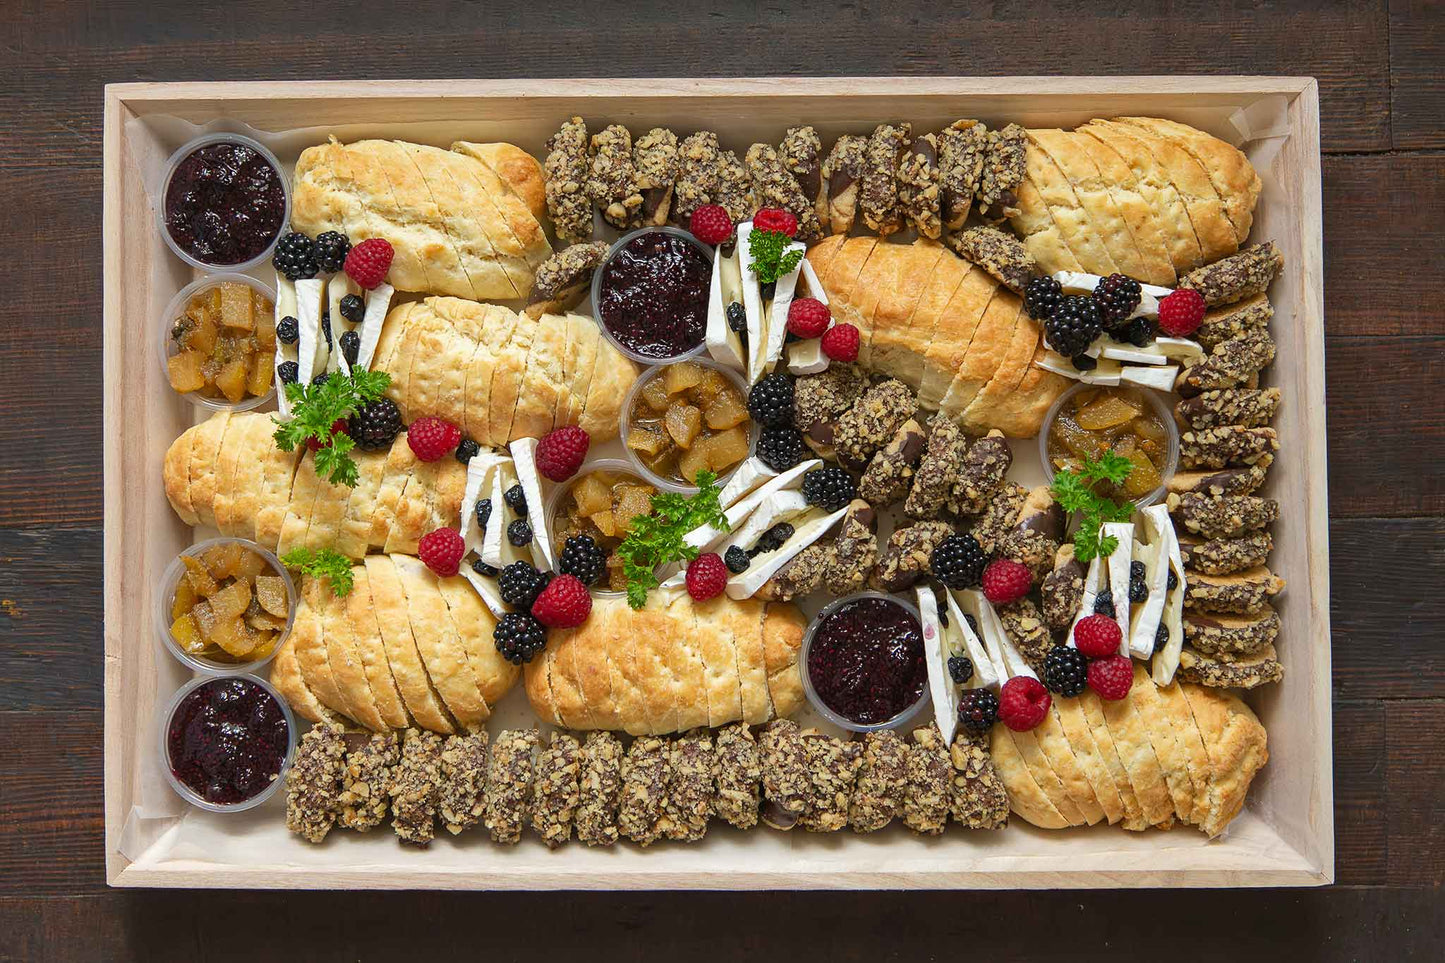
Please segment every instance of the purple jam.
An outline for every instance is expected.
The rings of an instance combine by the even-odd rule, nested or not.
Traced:
[[[164,204],[166,227],[173,241],[195,259],[209,265],[232,265],[246,262],[261,255],[281,232],[285,215],[285,190],[280,173],[264,156],[245,144],[224,142],[205,145],[189,153],[176,168],[166,189]]]
[[[709,261],[694,245],[680,237],[660,230],[639,234],[620,249],[605,265],[600,283],[597,311],[608,331],[625,347],[643,357],[660,360],[684,354],[701,344],[705,335],[711,272]]]
[[[897,603],[883,598],[863,598],[847,603],[829,614],[818,624],[809,648],[807,669],[813,688],[823,704],[842,717],[864,726],[887,722],[915,704],[926,690],[927,674],[921,628],[918,619]]]
[[[240,677],[214,679],[195,688],[182,699],[170,718],[166,739],[169,765],[176,779],[207,802],[224,805],[244,802],[265,790],[281,771],[289,743],[288,723],[276,698],[255,681]]]

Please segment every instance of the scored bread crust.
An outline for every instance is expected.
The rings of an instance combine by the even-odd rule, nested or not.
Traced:
[[[923,358],[931,332],[911,323],[938,263],[949,254],[941,244],[929,257],[927,247],[916,250],[892,243],[888,248],[901,249],[891,259],[891,277],[884,283],[872,310],[869,366],[875,370],[888,370],[914,390],[918,390],[923,368]]]
[[[1062,785],[1069,800],[1077,809],[1087,825],[1094,825],[1105,819],[1105,813],[1094,792],[1093,787],[1074,752],[1056,714],[1050,711],[1032,731],[1040,750],[1054,774]]]
[[[1121,122],[1146,129],[1172,142],[1190,154],[1206,172],[1234,229],[1238,245],[1243,245],[1252,227],[1253,211],[1262,190],[1262,182],[1246,156],[1234,146],[1205,132],[1181,123],[1161,118],[1123,116],[1115,119]]]
[[[1041,828],[1058,829],[1066,828],[1076,824],[1057,808],[1053,799],[1038,782],[1035,772],[1021,752],[1013,731],[1001,724],[995,724],[991,731],[991,754],[996,770],[1003,781],[1011,809],[1030,823]]]
[[[1026,131],[1030,150],[1040,150],[1046,153],[1064,179],[1073,202],[1085,215],[1089,234],[1098,239],[1120,271],[1136,279],[1147,273],[1144,261],[1133,235],[1097,167],[1088,153],[1077,148],[1066,132],[1060,129],[1033,129]]]
[[[1159,219],[1152,205],[1147,202],[1134,174],[1118,153],[1102,142],[1081,132],[1068,132],[1063,135],[1075,150],[1087,156],[1095,167],[1113,199],[1117,209],[1126,222],[1140,256],[1142,275],[1136,278],[1142,282],[1173,287],[1178,277],[1168,251]]]
[[[484,723],[490,714],[441,594],[437,576],[419,559],[403,555],[391,555],[391,559],[402,587],[413,638],[432,687],[460,727],[471,730]]]
[[[350,706],[343,696],[331,670],[323,629],[322,606],[329,589],[314,579],[305,579],[299,588],[300,596],[291,634],[295,642],[294,652],[301,675],[307,687],[325,707],[341,715],[350,715]]]
[[[1063,271],[1082,271],[1083,267],[1065,242],[1064,236],[1053,219],[1037,185],[1026,173],[1014,190],[1017,200],[1011,223],[1017,233],[1021,235],[1026,249],[1045,274]]]
[[[1102,752],[1092,734],[1078,700],[1073,698],[1057,698],[1052,701],[1051,710],[1066,738],[1080,769],[1091,787],[1096,801],[1110,826],[1119,823],[1125,818],[1125,810],[1118,790],[1104,760]]]
[[[985,417],[995,418],[1001,407],[1018,389],[1031,364],[1041,339],[1042,329],[1023,309],[1020,301],[1009,342],[1004,346],[1000,363],[992,376],[977,392],[964,410],[956,415],[965,427],[983,426]]]
[[[1089,212],[1078,200],[1068,177],[1049,154],[1031,140],[1025,154],[1027,176],[1036,187],[1065,243],[1080,264],[1091,273],[1106,275],[1122,270],[1112,255],[1109,239],[1105,237],[1091,220]]]
[[[1102,716],[1143,812],[1144,817],[1150,825],[1160,826],[1172,824],[1174,817],[1174,803],[1145,725],[1131,697],[1119,700],[1102,700]]]
[[[1152,746],[1177,816],[1185,823],[1197,822],[1194,815],[1194,790],[1183,747],[1176,737],[1176,726],[1188,720],[1167,719],[1149,673],[1141,663],[1133,662],[1134,679],[1129,698],[1141,723],[1144,735]]]
[[[352,591],[346,596],[345,616],[351,626],[354,646],[361,661],[379,715],[385,728],[404,729],[414,724],[391,670],[374,607],[370,585],[364,565],[358,564],[352,567],[353,579]]]
[[[1219,835],[1242,808],[1249,787],[1254,777],[1268,760],[1267,733],[1249,707],[1236,697],[1218,690],[1181,682],[1180,686],[1208,752],[1211,765],[1208,814],[1201,823],[1201,829],[1212,837]]]
[[[310,722],[340,722],[341,718],[337,713],[323,705],[306,683],[302,675],[295,651],[296,640],[295,630],[278,649],[271,665],[269,682],[286,700],[294,712]]]
[[[346,615],[346,600],[332,592],[329,585],[322,585],[318,597],[321,632],[333,681],[346,707],[345,714],[370,730],[379,730],[385,728],[358,652],[355,637],[355,628]]]
[[[394,563],[389,556],[370,555],[364,561],[372,591],[373,605],[390,668],[409,711],[418,724],[430,731],[451,734],[457,730],[430,683],[413,635],[403,585]]]
[[[505,142],[485,143],[458,141],[451,145],[451,151],[480,159],[501,181],[509,193],[521,201],[538,225],[538,232],[541,233],[541,224],[547,216],[545,177],[542,165],[530,154],[516,146]]]
[[[976,279],[981,294],[986,290],[989,297],[975,327],[967,339],[960,338],[956,343],[962,346],[952,357],[953,378],[940,403],[940,410],[955,420],[959,418],[1004,363],[1011,344],[1022,306],[1021,300],[996,283],[985,272],[975,271],[963,282],[967,286]],[[1031,345],[1025,357],[1032,358],[1033,349]]]
[[[1099,749],[1103,763],[1118,792],[1124,811],[1124,817],[1121,822],[1122,828],[1132,831],[1143,831],[1151,825],[1143,814],[1142,806],[1129,778],[1127,769],[1109,730],[1103,714],[1103,702],[1094,692],[1085,690],[1076,700],[1089,731]]]

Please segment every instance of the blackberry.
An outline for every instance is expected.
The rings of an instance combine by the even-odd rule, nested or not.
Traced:
[[[726,318],[729,329],[741,336],[746,336],[746,315],[744,306],[739,302],[733,301],[726,307]]]
[[[563,574],[573,575],[588,586],[595,584],[605,568],[606,556],[590,535],[577,535],[567,538],[558,561],[558,570]]]
[[[1144,579],[1146,576],[1146,568],[1142,560],[1131,560],[1129,576],[1132,579]]]
[[[748,398],[748,409],[754,420],[761,425],[769,427],[791,427],[794,393],[793,380],[786,374],[779,372],[764,376],[751,388]]]
[[[466,464],[479,453],[480,447],[476,442],[468,438],[463,438],[455,450],[454,456],[459,463]]]
[[[1172,567],[1168,570],[1167,577],[1167,590],[1172,591],[1178,588],[1179,582],[1178,577]]]
[[[504,502],[519,516],[523,518],[527,517],[528,513],[524,490],[520,484],[516,484],[507,489],[503,496]]]
[[[347,294],[340,299],[339,310],[342,317],[353,323],[359,323],[364,319],[365,305],[363,299],[357,294]]]
[[[950,656],[947,661],[947,668],[952,681],[960,685],[967,683],[974,675],[974,666],[971,659],[966,656]]]
[[[1151,654],[1158,654],[1168,641],[1169,637],[1169,629],[1167,625],[1161,622],[1157,629]]]
[[[1048,276],[1040,276],[1031,280],[1026,287],[1024,293],[1024,307],[1029,316],[1037,321],[1043,321],[1051,315],[1053,310],[1062,299],[1062,289],[1059,282]]]
[[[1137,347],[1146,347],[1155,341],[1156,334],[1154,326],[1149,319],[1140,317],[1131,322],[1124,331],[1124,338],[1131,344]]]
[[[976,617],[968,613],[963,613],[965,620],[975,637],[979,637],[979,626]]]
[[[975,537],[970,534],[954,534],[944,538],[933,551],[930,561],[930,567],[934,575],[949,588],[959,590],[981,585],[982,573],[988,559]]]
[[[346,331],[340,336],[339,343],[342,353],[349,366],[356,367],[359,355],[360,338],[356,331]]]
[[[1144,564],[1139,561],[1131,562],[1128,590],[1128,598],[1131,603],[1144,603],[1148,597],[1148,589]]]
[[[1092,299],[1105,326],[1111,328],[1123,325],[1133,311],[1139,306],[1141,299],[1141,288],[1139,282],[1122,274],[1116,273],[1108,276],[1099,282],[1092,294]]]
[[[1083,692],[1087,684],[1087,657],[1077,649],[1062,645],[1058,645],[1048,651],[1044,660],[1043,681],[1048,689],[1067,697],[1077,696]]]
[[[1111,591],[1106,588],[1097,593],[1094,604],[1093,614],[1105,615],[1110,618],[1116,618],[1116,613]]]
[[[323,372],[313,377],[311,381],[311,386],[316,387],[324,384],[330,379],[330,373],[326,372]]]
[[[506,614],[498,621],[494,630],[494,643],[499,653],[509,662],[515,665],[528,663],[545,648],[547,636],[545,627],[528,612],[512,612]]]
[[[837,467],[824,467],[807,472],[804,476],[802,484],[802,494],[808,504],[818,506],[829,512],[833,512],[843,508],[856,497],[856,486],[851,477],[844,469]]]
[[[290,232],[283,236],[278,242],[273,255],[273,267],[289,280],[309,279],[315,276],[318,269],[313,241],[301,232]]]
[[[759,292],[762,300],[769,302],[774,300],[776,292],[776,282],[769,282],[760,285]]]
[[[320,270],[329,273],[335,273],[343,270],[345,259],[352,245],[344,234],[333,231],[322,232],[315,240],[314,247],[315,259]]]
[[[1074,368],[1079,371],[1087,371],[1095,369],[1098,363],[1096,358],[1081,353],[1072,357],[1070,360]]]
[[[490,498],[484,498],[478,500],[475,505],[474,509],[479,529],[485,531],[488,522],[492,513],[492,502]]]
[[[729,546],[724,555],[724,562],[729,571],[734,574],[739,574],[750,568],[751,560],[748,552],[738,545]]]
[[[537,570],[531,563],[524,561],[517,561],[503,567],[499,577],[499,589],[503,602],[515,608],[529,610],[550,580],[545,574]]]
[[[299,367],[297,362],[293,361],[284,361],[277,368],[277,376],[283,384],[293,384],[297,382],[299,378]]]
[[[999,704],[997,696],[987,688],[966,689],[961,695],[958,708],[959,723],[965,731],[975,735],[982,735],[988,733],[997,719]]]
[[[758,457],[764,464],[778,472],[784,472],[794,467],[802,461],[806,452],[805,446],[801,433],[794,428],[788,427],[765,427],[760,434],[756,451]]]
[[[1049,346],[1058,353],[1070,357],[1084,353],[1103,329],[1097,309],[1090,298],[1082,296],[1070,296],[1064,298],[1056,305],[1045,323],[1045,330]]]
[[[471,565],[473,571],[480,575],[487,577],[497,577],[499,573],[498,569],[485,563],[479,556],[472,560]]]
[[[773,526],[761,535],[752,550],[747,553],[750,557],[774,551],[781,547],[795,534],[794,526],[785,522]]]
[[[533,538],[533,531],[529,523],[523,519],[516,519],[508,526],[507,537],[510,544],[519,548],[530,544]]]
[[[389,449],[402,427],[401,415],[395,403],[386,397],[364,404],[349,421],[348,432],[361,450],[376,451]]]
[[[296,318],[291,316],[285,316],[276,324],[276,337],[279,342],[289,345],[296,343],[299,337],[299,324]]]
[[[323,311],[320,321],[320,328],[323,339],[329,345],[333,342],[329,308]]]

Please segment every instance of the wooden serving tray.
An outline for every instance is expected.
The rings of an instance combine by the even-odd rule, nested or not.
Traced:
[[[104,154],[105,790],[107,880],[113,885],[258,888],[633,889],[1152,887],[1320,885],[1334,880],[1318,87],[1312,78],[1228,77],[1118,78],[1023,78],[458,81],[121,84],[106,87]],[[935,130],[960,117],[1068,128],[1096,116],[1153,114],[1182,120],[1244,145],[1266,182],[1251,239],[1274,239],[1287,265],[1271,289],[1278,357],[1265,378],[1284,390],[1276,425],[1282,442],[1267,491],[1283,503],[1270,565],[1290,582],[1279,604],[1285,681],[1248,697],[1269,732],[1270,760],[1227,835],[1210,843],[1191,829],[1133,834],[1105,827],[1049,833],[1014,819],[1002,833],[950,830],[943,838],[920,840],[897,828],[867,837],[718,829],[702,845],[590,850],[576,843],[551,853],[531,838],[514,849],[493,845],[480,832],[419,851],[402,847],[384,830],[312,847],[286,834],[275,804],[224,817],[188,811],[164,784],[159,767],[158,713],[186,675],[157,643],[153,596],[162,569],[194,536],[169,508],[159,480],[165,448],[195,418],[192,405],[170,392],[157,358],[159,312],[191,275],[160,238],[144,180],[179,144],[180,123],[276,132],[306,130],[312,143],[333,132],[346,141],[367,136],[510,141],[540,156],[545,138],[573,113],[600,123],[716,130],[728,147],[777,140],[790,124],[813,123],[825,139],[894,118]]]

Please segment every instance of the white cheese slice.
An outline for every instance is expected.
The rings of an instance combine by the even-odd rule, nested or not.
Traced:
[[[805,256],[801,263],[801,282],[803,290],[805,296],[811,297],[825,304],[829,304],[827,295],[811,263]]]
[[[1166,358],[1179,361],[1186,364],[1191,364],[1204,359],[1205,353],[1201,345],[1197,342],[1186,338],[1158,337],[1152,346],[1160,351]]]
[[[522,486],[533,531],[531,546],[534,563],[542,572],[556,569],[556,559],[543,515],[543,494],[541,478],[536,469],[535,454],[539,439],[524,437],[511,442],[512,465]]]
[[[731,506],[740,499],[778,475],[777,471],[768,466],[755,456],[750,456],[731,475],[721,491],[719,497],[720,506],[725,509]]]
[[[1060,285],[1064,292],[1070,294],[1091,293],[1103,279],[1101,276],[1082,272],[1060,271],[1052,275]],[[1155,313],[1157,315],[1157,300],[1168,295],[1173,290],[1166,287],[1141,283],[1141,303],[1144,299],[1143,294],[1156,300]]]
[[[958,705],[958,689],[949,675],[947,664],[949,654],[945,641],[934,594],[928,587],[917,587],[916,595],[920,616],[930,694],[936,721],[945,745],[951,745],[957,721]]]
[[[773,299],[768,308],[767,333],[767,344],[765,367],[768,371],[774,370],[781,358],[787,330],[788,313],[792,304],[801,269],[801,259],[799,265],[788,274],[779,278],[775,284]],[[784,256],[795,251],[805,254],[806,246],[797,241],[791,241],[784,249]]]
[[[752,221],[746,221],[737,227],[737,254],[739,262],[742,291],[747,324],[747,376],[749,383],[756,383],[765,372],[767,345],[766,315],[756,274],[749,268],[752,261],[750,238],[752,231]]]
[[[1077,370],[1069,359],[1049,349],[1042,358],[1035,362],[1038,366],[1062,376],[1090,384],[1112,386],[1119,385],[1122,367],[1116,360],[1100,360],[1096,368],[1086,371]]]
[[[1124,367],[1119,374],[1122,382],[1151,388],[1163,392],[1171,391],[1178,375],[1178,367],[1174,365],[1163,367],[1146,367],[1134,366]]]
[[[737,260],[737,245],[731,257],[724,256],[720,247],[715,254],[710,287],[708,316],[705,342],[709,356],[719,364],[741,371],[748,367],[741,339],[728,325],[726,311],[730,303],[742,300],[742,286]]]
[[[1108,340],[1102,347],[1101,356],[1108,359],[1146,365],[1163,365],[1167,363],[1167,358],[1160,352]]]
[[[1103,562],[1099,556],[1095,556],[1090,562],[1087,571],[1079,610],[1071,624],[1066,644],[1075,648],[1073,630],[1080,620],[1093,613],[1094,607],[1098,594],[1104,586],[1104,573]]]
[[[997,616],[980,590],[969,589],[954,593],[964,613],[972,615],[980,628],[977,637],[992,668],[1000,686],[1012,675],[999,640],[1002,630],[1000,625],[997,632],[983,610],[988,607],[988,615]]]
[[[459,571],[477,592],[493,615],[499,619],[510,611],[509,607],[501,600],[499,586],[496,579],[481,575],[476,572],[468,565],[464,564]]]
[[[344,359],[340,346],[341,335],[346,331],[351,329],[351,323],[342,316],[340,309],[341,298],[352,292],[353,287],[358,293],[361,289],[343,272],[338,272],[329,279],[326,288],[330,321],[331,339],[328,346],[327,372],[339,370],[346,374],[350,374],[350,366]]]
[[[324,371],[329,349],[322,336],[320,322],[323,305],[323,281],[314,278],[295,281],[299,335],[297,345],[298,383],[309,384],[314,376]]]
[[[1174,590],[1167,590],[1167,571],[1165,576],[1166,597],[1160,621],[1168,627],[1169,634],[1164,646],[1153,661],[1152,675],[1157,684],[1169,685],[1178,667],[1183,641],[1182,614],[1187,585],[1176,531],[1168,514],[1167,505],[1152,505],[1142,510],[1165,541],[1160,554],[1177,579]]]
[[[369,369],[390,304],[394,294],[394,287],[384,282],[367,293],[365,311],[359,330],[360,343],[358,351],[357,366],[363,369]]]
[[[297,343],[283,344],[278,337],[275,348],[274,363],[276,371],[274,377],[278,407],[278,413],[283,420],[289,419],[291,415],[291,407],[285,391],[285,383],[280,379],[279,368],[284,362],[298,360]],[[296,317],[297,311],[296,293],[294,284],[278,271],[276,277],[277,297],[274,304],[275,321],[278,326],[284,317]]]
[[[1129,640],[1131,654],[1137,659],[1147,659],[1152,655],[1155,638],[1163,612],[1167,592],[1168,562],[1168,539],[1160,529],[1157,514],[1146,509],[1141,512],[1140,528],[1148,541],[1142,544],[1136,540],[1135,555],[1145,566],[1145,577],[1149,593],[1144,603],[1132,605]],[[1167,525],[1167,508],[1163,506],[1150,506],[1164,508]]]
[[[1134,540],[1134,524],[1125,522],[1112,522],[1102,525],[1101,536],[1105,538],[1113,536],[1117,541],[1117,546],[1107,559],[1106,565],[1109,585],[1115,609],[1115,619],[1121,629],[1120,655],[1129,655],[1129,627],[1130,605],[1128,596],[1130,565]]]
[[[978,618],[981,628],[989,642],[1000,654],[1006,671],[1005,679],[1023,676],[1038,679],[1037,675],[1023,658],[1012,641],[992,604],[980,592],[978,604]]]
[[[787,354],[787,368],[790,373],[797,375],[815,374],[828,369],[830,359],[822,351],[820,337],[795,342],[786,346]]]
[[[801,479],[806,472],[822,465],[820,459],[810,459],[776,476],[737,501],[725,510],[729,531],[733,530],[761,504],[774,494],[788,489],[801,487]],[[702,526],[684,535],[684,541],[691,546],[707,550],[720,543],[727,533],[713,526]]]
[[[748,550],[766,532],[775,525],[793,519],[807,511],[809,506],[800,490],[788,489],[776,493],[761,504],[740,527],[735,528],[715,550],[721,553],[731,546],[739,546]]]
[[[464,539],[464,554],[474,551],[480,553],[484,535],[477,523],[476,504],[482,499],[490,496],[490,482],[492,473],[507,460],[505,456],[489,450],[480,452],[468,462],[466,485],[460,513],[460,530]]]
[[[757,555],[747,570],[729,579],[726,591],[729,597],[735,599],[750,598],[761,586],[798,553],[821,538],[847,511],[846,507],[830,514],[824,514],[821,509],[814,509],[797,522],[794,536],[773,552]]]
[[[490,566],[500,569],[516,561],[533,561],[530,548],[513,546],[507,536],[507,530],[511,523],[522,517],[505,504],[504,493],[519,481],[517,475],[509,460],[498,467],[491,477],[491,496],[493,508],[483,539],[480,555],[483,561]],[[529,521],[531,516],[529,507]]]
[[[945,631],[950,643],[951,654],[964,654],[972,661],[974,668],[973,687],[986,687],[997,688],[1002,680],[985,646],[969,625],[954,592],[947,592],[946,600],[950,624]]]

